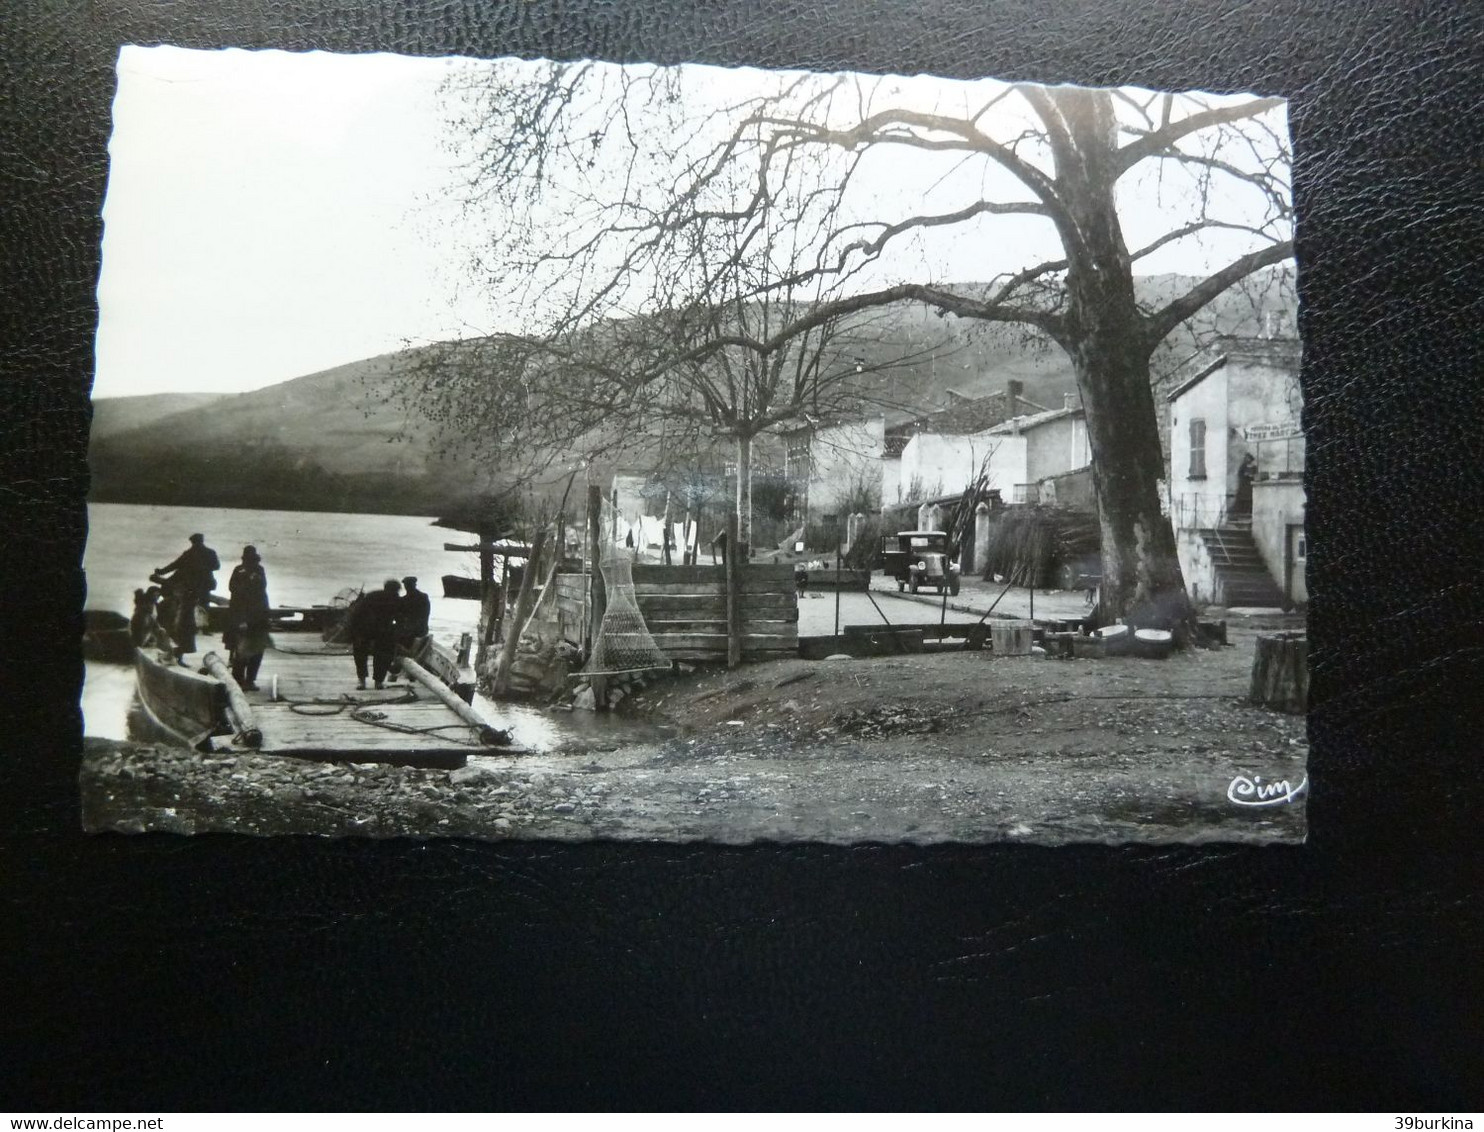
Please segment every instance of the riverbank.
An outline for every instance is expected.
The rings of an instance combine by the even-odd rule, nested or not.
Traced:
[[[930,655],[830,661],[780,660],[727,673],[703,670],[657,682],[624,702],[623,713],[636,722],[678,729],[673,736],[630,744],[591,730],[558,748],[523,757],[477,755],[459,771],[308,763],[248,753],[208,755],[90,740],[83,761],[84,825],[95,830],[590,840],[900,842],[1296,843],[1304,839],[1305,719],[1249,706],[1243,700],[1257,631],[1232,628],[1232,645],[1157,662],[1137,659],[1059,660],[956,651]],[[1288,791],[1259,798],[1280,781]]]

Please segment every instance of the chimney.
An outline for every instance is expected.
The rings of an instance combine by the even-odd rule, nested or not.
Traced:
[[[1076,395],[1068,392],[1064,395],[1064,410],[1072,410],[1076,408]]]
[[[1010,410],[1014,412],[1014,401],[1022,397],[1024,388],[1022,380],[1007,380],[1006,388],[1008,396],[1011,401]]]
[[[1283,338],[1288,336],[1288,317],[1286,311],[1264,311],[1263,327],[1261,337],[1265,339]]]

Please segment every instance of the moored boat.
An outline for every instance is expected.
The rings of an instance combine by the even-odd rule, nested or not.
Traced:
[[[482,587],[480,580],[459,575],[446,574],[442,576],[443,596],[449,599],[461,599],[480,600]]]
[[[83,654],[85,659],[112,663],[127,664],[133,659],[134,645],[131,635],[129,619],[122,614],[106,610],[84,610]]]

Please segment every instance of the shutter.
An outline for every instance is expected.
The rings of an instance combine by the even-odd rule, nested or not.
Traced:
[[[1206,440],[1206,427],[1203,419],[1191,419],[1190,424],[1190,459],[1189,478],[1196,479],[1203,479],[1207,476],[1205,444]]]

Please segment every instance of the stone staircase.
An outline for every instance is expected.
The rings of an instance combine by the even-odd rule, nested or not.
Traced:
[[[1250,520],[1229,519],[1219,527],[1200,529],[1200,534],[1215,568],[1216,578],[1221,590],[1221,603],[1229,607],[1284,607],[1287,601],[1271,576],[1252,537]]]

